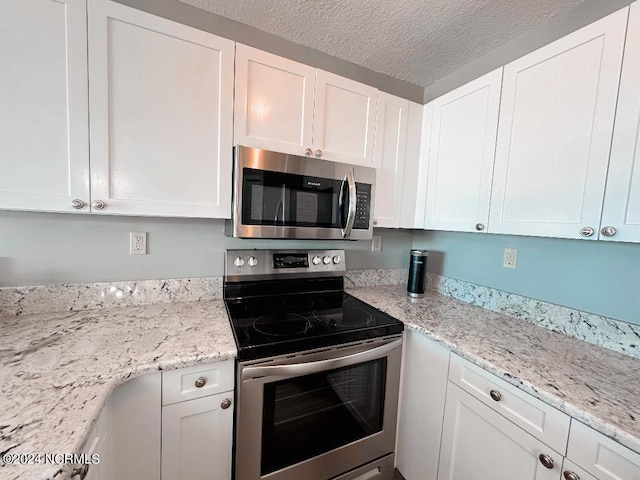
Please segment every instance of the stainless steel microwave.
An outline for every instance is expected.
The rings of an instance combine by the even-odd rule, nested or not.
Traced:
[[[234,153],[234,164],[232,236],[243,238],[334,239],[371,239],[375,188],[375,169],[287,154],[236,145]]]

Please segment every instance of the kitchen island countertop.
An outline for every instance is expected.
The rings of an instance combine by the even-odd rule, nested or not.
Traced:
[[[62,313],[47,313],[0,318],[0,452],[76,453],[80,451],[103,405],[114,388],[128,379],[147,373],[234,358],[236,349],[223,301],[196,301],[192,302],[131,307],[118,307]],[[422,299],[409,299],[403,285],[350,288],[349,293],[404,322],[407,329],[417,331],[442,344],[456,353],[634,450],[640,452],[640,361],[543,328],[519,319],[512,318],[435,293],[428,293]],[[70,468],[52,465],[0,466],[0,479],[67,479]]]

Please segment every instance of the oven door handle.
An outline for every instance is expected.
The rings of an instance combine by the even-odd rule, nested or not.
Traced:
[[[312,374],[339,368],[376,359],[385,355],[396,348],[400,348],[403,340],[399,339],[370,350],[353,354],[338,358],[311,362],[286,365],[247,367],[242,370],[241,377],[243,381],[261,377],[275,376],[282,377],[291,377]]]

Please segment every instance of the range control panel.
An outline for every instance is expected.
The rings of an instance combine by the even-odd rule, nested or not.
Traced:
[[[286,276],[291,277],[329,276],[344,275],[346,270],[344,250],[227,250],[225,262],[225,276],[228,280],[234,277],[259,277],[263,276],[278,278]]]

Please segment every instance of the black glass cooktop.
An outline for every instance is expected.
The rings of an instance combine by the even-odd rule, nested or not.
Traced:
[[[363,340],[399,333],[403,331],[403,323],[342,291],[316,292],[294,293],[225,300],[235,336],[240,361],[264,358],[322,347]]]

